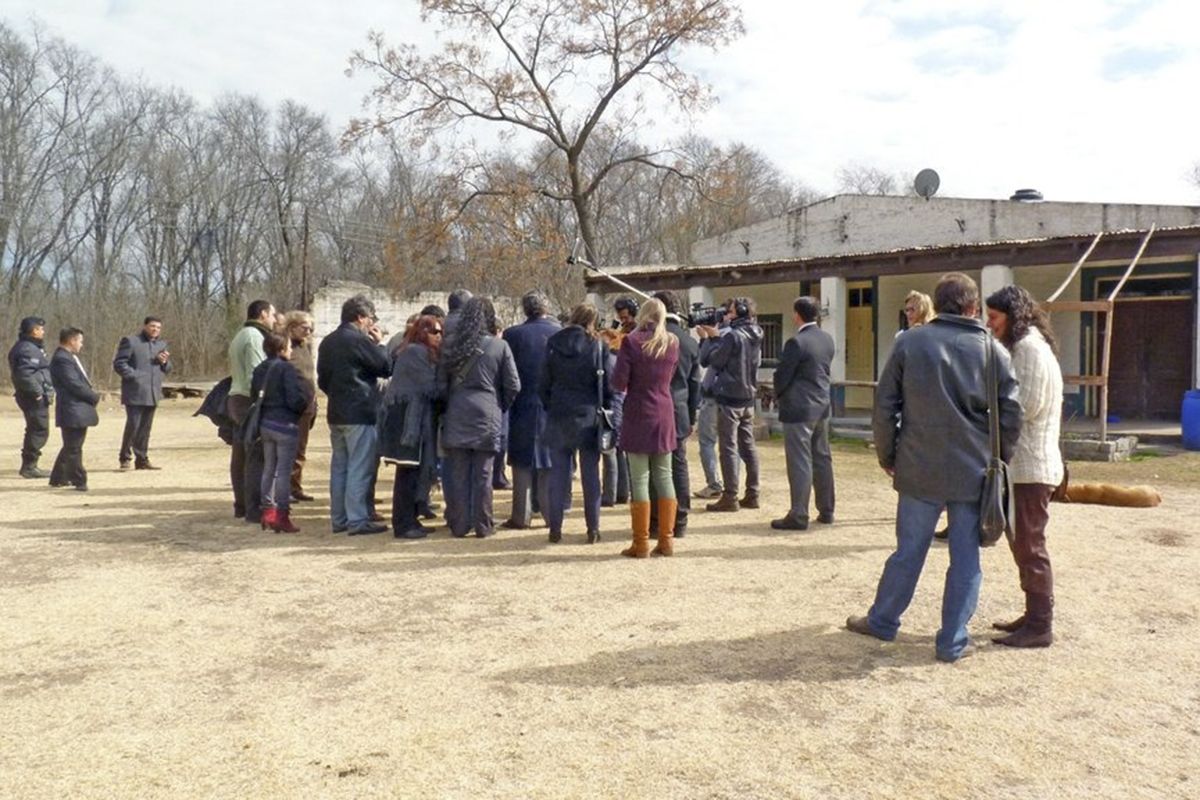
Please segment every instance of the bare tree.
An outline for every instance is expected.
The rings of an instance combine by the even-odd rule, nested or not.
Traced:
[[[837,172],[838,192],[869,195],[896,195],[906,193],[900,187],[912,181],[906,182],[880,168],[856,162],[841,166]]]
[[[642,86],[652,87],[683,110],[701,108],[710,100],[707,88],[677,65],[678,51],[691,44],[717,49],[743,33],[740,7],[726,0],[421,0],[425,19],[435,18],[454,34],[436,55],[423,56],[411,45],[387,46],[381,33],[370,34],[370,49],[354,52],[350,65],[380,79],[372,94],[377,114],[373,120],[357,120],[346,133],[349,139],[402,124],[419,142],[467,122],[493,124],[512,136],[521,131],[550,144],[557,156],[551,165],[568,187],[534,186],[544,197],[570,204],[589,259],[600,260],[593,199],[605,180],[624,166],[637,165],[670,170],[658,150],[625,146],[633,142],[647,102]],[[589,163],[586,157],[596,134],[603,129],[612,145],[607,155]],[[511,187],[483,183],[469,198],[512,191]]]

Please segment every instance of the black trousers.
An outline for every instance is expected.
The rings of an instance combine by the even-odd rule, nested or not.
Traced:
[[[87,486],[87,472],[83,465],[82,450],[88,428],[61,428],[63,443],[62,447],[57,456],[49,479],[51,485],[62,485]]]
[[[18,394],[15,401],[23,413],[25,424],[25,430],[22,448],[22,468],[36,465],[49,438],[49,408],[44,398],[40,400]]]
[[[417,513],[420,477],[420,467],[398,465],[395,470],[392,498],[392,514],[391,518],[393,530],[398,535],[417,527],[419,523]]]
[[[484,537],[491,535],[494,528],[492,475],[495,453],[491,451],[447,448],[443,465],[452,477],[450,484],[453,488],[450,494],[446,495],[446,520],[453,536],[458,537],[466,536],[473,528],[477,536]]]
[[[148,463],[148,448],[151,430],[157,406],[126,405],[126,420],[119,455],[119,462],[126,463],[133,459],[138,466]]]
[[[261,443],[247,449],[243,444],[241,426],[249,411],[251,404],[250,398],[238,395],[230,395],[227,402],[227,412],[236,424],[231,452],[231,484],[234,495],[234,506],[235,516],[244,516],[248,521],[255,522],[261,520],[261,482],[263,470],[263,455]]]

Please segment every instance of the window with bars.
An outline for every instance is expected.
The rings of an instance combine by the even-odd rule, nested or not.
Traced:
[[[775,366],[782,349],[783,341],[783,319],[781,314],[757,315],[757,321],[763,332],[763,339],[761,351],[763,366]]]

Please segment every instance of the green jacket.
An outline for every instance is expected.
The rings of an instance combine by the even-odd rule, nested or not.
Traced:
[[[255,367],[266,359],[263,343],[267,329],[257,321],[247,321],[234,337],[230,344],[228,352],[232,382],[229,394],[250,397],[252,376]]]

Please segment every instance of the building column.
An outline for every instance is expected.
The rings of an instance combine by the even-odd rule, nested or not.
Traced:
[[[830,368],[830,380],[835,383],[846,380],[846,318],[848,303],[848,294],[846,280],[840,277],[827,277],[820,280],[820,293],[822,308],[821,328],[834,337],[835,351]],[[833,386],[831,390],[832,402],[835,415],[843,415],[845,406],[845,387]]]
[[[981,269],[980,294],[981,315],[983,311],[982,306],[987,297],[1000,289],[1015,284],[1012,269],[1006,265],[987,265]]]
[[[687,302],[689,308],[696,303],[699,303],[706,307],[715,306],[715,300],[713,290],[705,286],[694,286],[688,288],[687,295]]]

